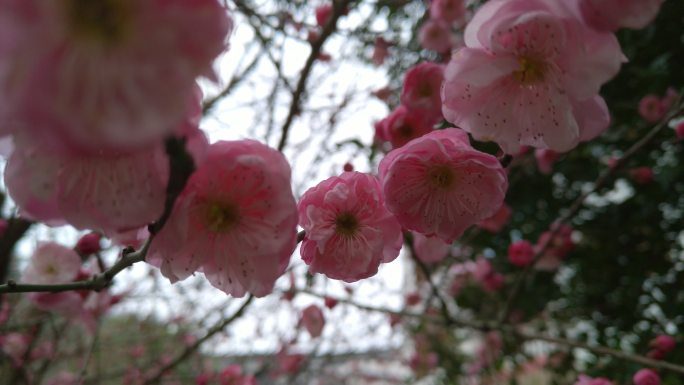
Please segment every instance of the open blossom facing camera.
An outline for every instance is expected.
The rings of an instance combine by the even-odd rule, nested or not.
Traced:
[[[302,197],[298,205],[299,223],[307,233],[301,247],[302,258],[310,267],[311,272],[324,274],[330,278],[352,282],[375,275],[380,263],[390,262],[398,256],[402,243],[401,227],[395,218],[386,208],[380,186],[375,177],[357,172],[346,172],[337,177],[332,177],[309,189]]]
[[[276,279],[284,272],[295,247],[297,218],[296,205],[290,186],[290,167],[282,154],[258,142],[251,140],[223,141],[212,144],[209,148],[204,162],[199,165],[176,202],[172,213],[166,225],[157,235],[151,245],[148,260],[153,264],[160,266],[162,274],[173,282],[184,279],[198,270],[203,272],[212,285],[235,297],[240,297],[249,292],[257,296],[263,296],[271,292]]]
[[[443,112],[446,119],[469,132],[478,140],[494,140],[509,154],[517,153],[521,145],[552,149],[561,152],[572,149],[582,140],[590,140],[607,127],[607,110],[604,102],[597,94],[601,85],[612,78],[617,73],[624,58],[616,38],[611,34],[596,31],[584,25],[563,3],[546,0],[492,0],[481,7],[467,27],[465,34],[466,47],[453,54],[445,73],[445,83],[442,89]]]
[[[79,272],[81,265],[81,259],[75,251],[55,243],[44,243],[36,249],[27,267],[22,276],[24,282],[35,284],[54,284],[71,282],[75,279]]]
[[[405,146],[391,152],[382,160],[379,167],[387,206],[405,228],[430,236],[435,235],[447,242],[453,242],[470,226],[492,215],[501,207],[508,185],[506,173],[496,158],[490,155],[477,151],[470,146],[467,135],[461,130],[452,128],[433,132],[410,142]]]
[[[225,39],[232,27],[232,21],[217,0],[108,0],[94,1],[74,0],[54,1],[32,0],[0,0],[0,33],[12,38],[0,39],[0,94],[10,117],[5,117],[15,130],[34,129],[34,125],[56,129],[70,141],[83,148],[128,148],[143,145],[169,134],[187,112],[185,101],[192,95],[197,76],[213,76],[212,62],[226,47]]]

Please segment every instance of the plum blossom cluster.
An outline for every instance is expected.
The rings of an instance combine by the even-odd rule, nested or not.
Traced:
[[[616,75],[625,58],[614,35],[607,31],[595,29],[584,20],[575,1],[533,0],[493,0],[479,9],[465,30],[465,47],[453,54],[445,72],[445,82],[442,89],[443,111],[445,119],[471,133],[477,140],[497,142],[506,153],[516,154],[523,145],[563,152],[572,149],[581,141],[591,140],[608,127],[609,117],[605,102],[598,94],[600,86]]]
[[[77,247],[84,242],[79,241],[75,248],[76,250],[87,251],[79,255],[76,251],[56,243],[49,242],[40,244],[34,252],[22,276],[22,281],[32,284],[47,285],[61,284],[84,280],[92,274],[100,272],[96,264],[92,263],[83,263],[83,258],[89,262],[93,262],[89,257],[93,251],[93,246],[88,250]],[[38,310],[53,312],[79,323],[91,332],[95,330],[97,319],[110,308],[122,300],[121,294],[111,294],[109,290],[103,290],[99,292],[83,291],[67,291],[56,293],[29,293],[28,298]]]
[[[0,23],[3,37],[0,42],[0,134],[12,136],[13,146],[4,174],[8,191],[25,217],[51,224],[68,223],[79,229],[92,229],[111,235],[145,226],[161,216],[169,171],[162,141],[171,136],[183,137],[189,143],[206,141],[198,128],[200,96],[195,81],[200,76],[213,77],[212,61],[227,48],[225,40],[232,27],[232,20],[217,0],[169,1],[140,1],[126,0],[87,2],[72,0],[57,2],[3,0],[0,4]]]
[[[205,159],[191,176],[177,200],[167,223],[154,239],[149,250],[148,262],[160,267],[162,274],[173,282],[185,279],[196,271],[202,271],[212,285],[235,297],[242,297],[248,292],[258,296],[263,296],[271,292],[276,279],[284,273],[296,244],[297,206],[290,187],[291,175],[290,167],[283,155],[261,143],[251,140],[231,141],[220,141],[209,146]]]
[[[442,65],[430,62],[423,62],[411,68],[406,72],[401,97],[401,104],[392,111],[389,116],[376,123],[375,139],[378,144],[389,142],[392,148],[399,148],[414,139],[433,131],[434,126],[442,120],[440,89],[444,78],[443,73],[444,69]]]
[[[379,164],[379,178],[358,172],[346,172],[338,177],[329,178],[306,192],[298,204],[299,222],[306,232],[301,248],[302,257],[310,267],[310,271],[322,273],[331,278],[351,282],[374,275],[380,264],[392,261],[398,256],[402,243],[402,229],[413,231],[417,257],[428,263],[437,262],[446,257],[451,243],[462,235],[467,228],[495,214],[502,205],[508,186],[507,175],[497,158],[473,149],[466,133],[458,129],[451,128],[433,131],[410,141],[386,155]]]
[[[297,242],[297,224],[305,230],[300,252],[310,271],[349,283],[375,275],[381,264],[397,259],[406,231],[413,231],[418,259],[436,264],[448,254],[450,245],[474,224],[490,232],[501,231],[512,211],[504,203],[509,176],[495,156],[473,149],[468,133],[477,141],[495,140],[506,153],[516,153],[523,145],[539,148],[540,170],[549,173],[554,156],[600,134],[609,125],[608,111],[598,89],[616,74],[625,59],[612,32],[617,26],[638,27],[653,18],[660,2],[650,2],[646,13],[632,9],[614,13],[605,3],[589,1],[527,0],[491,0],[481,7],[464,30],[465,46],[449,57],[453,29],[468,17],[463,0],[432,0],[428,20],[421,31],[423,46],[442,53],[449,65],[424,61],[406,71],[399,105],[376,126],[376,140],[391,143],[392,150],[381,160],[377,176],[351,171],[332,177],[311,188],[296,202],[291,189],[291,168],[282,154],[252,139],[210,144],[198,127],[201,96],[195,82],[199,76],[212,77],[211,61],[227,47],[225,40],[232,28],[232,20],[217,0],[151,1],[115,0],[95,3],[0,0],[1,32],[17,38],[0,40],[1,133],[12,137],[14,147],[5,170],[5,183],[24,216],[51,224],[68,223],[80,229],[96,230],[114,238],[142,231],[163,214],[170,173],[164,138],[183,138],[197,168],[174,203],[167,223],[153,238],[147,259],[174,283],[202,271],[212,285],[233,296],[266,296],[286,269]],[[535,267],[553,271],[572,247],[571,228],[563,227],[543,234],[536,247],[524,243],[511,247],[511,262],[521,267],[531,262],[531,253],[548,244]],[[489,292],[501,288],[504,278],[482,260],[473,273]],[[303,319],[312,335],[320,334],[317,312],[309,309]],[[326,26],[333,8],[328,3],[315,9],[317,25]],[[387,42],[378,40],[378,64],[386,57]],[[434,129],[444,118],[460,128]],[[596,16],[610,13],[612,19],[601,25]]]

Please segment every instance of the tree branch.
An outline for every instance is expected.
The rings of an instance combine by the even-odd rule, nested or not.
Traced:
[[[295,89],[289,111],[281,130],[281,137],[277,148],[281,152],[286,145],[290,129],[295,117],[300,111],[300,105],[305,93],[308,78],[310,75],[314,64],[321,52],[323,46],[328,37],[335,31],[338,19],[344,14],[348,5],[352,1],[346,0],[333,2],[333,11],[317,40],[311,43],[311,51],[309,56],[306,61],[301,73],[299,80]]]
[[[616,171],[622,167],[628,160],[651,142],[655,138],[659,131],[665,127],[671,119],[681,114],[684,110],[684,104],[681,104],[656,125],[645,135],[640,140],[635,143],[616,161],[614,165],[603,170],[594,182],[593,187],[576,198],[569,208],[566,213],[560,216],[552,223],[556,227],[551,229],[550,235],[535,254],[531,263],[527,265],[525,269],[517,275],[509,296],[498,318],[500,322],[504,322],[509,315],[513,305],[522,288],[523,283],[531,272],[533,268],[550,246],[553,240],[561,229],[561,225],[570,221],[579,211],[582,207],[586,198],[605,186]]]
[[[55,293],[73,290],[92,290],[99,291],[109,286],[116,275],[128,267],[136,263],[144,260],[149,247],[150,239],[148,239],[141,249],[137,251],[132,251],[126,248],[122,252],[122,258],[109,269],[101,273],[94,276],[89,280],[60,284],[47,284],[43,285],[37,284],[24,284],[15,282],[11,280],[6,284],[0,286],[0,294],[7,293],[46,292]]]
[[[253,295],[249,295],[247,299],[233,315],[219,322],[215,325],[202,337],[189,346],[173,360],[162,367],[153,375],[144,382],[143,385],[149,385],[159,383],[163,375],[174,368],[190,356],[194,352],[198,350],[201,345],[215,335],[223,331],[230,324],[241,316],[254,299]]]
[[[122,249],[122,256],[112,267],[88,280],[59,284],[44,285],[34,284],[23,284],[12,281],[0,286],[0,294],[7,293],[40,292],[49,292],[54,293],[72,290],[92,290],[99,291],[109,286],[116,275],[131,265],[144,260],[153,237],[162,229],[172,212],[175,201],[182,191],[195,168],[193,158],[186,152],[184,139],[172,137],[165,141],[166,152],[168,157],[170,173],[169,180],[166,191],[166,198],[164,210],[159,219],[148,227],[150,236],[139,250],[135,251],[130,248]]]

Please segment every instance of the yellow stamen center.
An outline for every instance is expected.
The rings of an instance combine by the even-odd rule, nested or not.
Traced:
[[[522,56],[518,60],[521,69],[513,72],[513,77],[519,82],[524,85],[529,85],[537,83],[544,79],[545,65],[543,61],[535,58]]]
[[[65,8],[67,20],[73,34],[77,37],[91,40],[110,45],[118,43],[128,35],[130,20],[134,12],[133,3],[129,0],[66,0],[66,4]]]
[[[211,231],[218,232],[224,232],[233,228],[240,222],[240,214],[238,208],[233,205],[217,204],[212,204],[208,206],[205,219],[208,227]]]
[[[453,170],[449,167],[445,165],[439,165],[431,168],[428,172],[428,178],[430,185],[436,188],[443,189],[447,189],[453,186],[456,182],[456,176]]]
[[[358,221],[354,215],[350,213],[343,213],[338,215],[335,221],[335,230],[338,234],[342,235],[349,236],[353,235],[358,229],[359,225]]]

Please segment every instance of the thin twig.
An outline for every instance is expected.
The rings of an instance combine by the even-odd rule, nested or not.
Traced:
[[[286,120],[281,129],[281,137],[277,148],[281,152],[286,145],[290,129],[294,119],[300,111],[300,105],[305,93],[308,78],[310,75],[314,64],[321,52],[322,48],[328,37],[332,35],[336,28],[337,21],[345,12],[348,5],[351,1],[347,0],[334,2],[333,11],[322,31],[317,39],[311,43],[311,51],[301,72],[299,80],[295,89]]]
[[[98,291],[108,287],[116,275],[128,267],[136,263],[144,260],[149,247],[149,239],[140,250],[134,251],[125,248],[122,252],[122,257],[109,269],[99,274],[95,275],[90,280],[79,281],[61,284],[27,284],[17,283],[11,280],[6,284],[0,286],[0,294],[7,293],[46,292],[54,293],[73,290],[93,290]]]
[[[645,147],[653,140],[660,130],[667,126],[668,122],[673,118],[684,112],[684,103],[674,110],[638,141],[631,146],[615,163],[612,167],[605,168],[594,182],[593,187],[576,198],[567,211],[556,219],[553,223],[550,235],[540,247],[535,254],[531,263],[527,265],[525,269],[517,275],[509,296],[498,318],[500,322],[504,322],[509,315],[513,305],[522,288],[524,282],[538,261],[542,258],[544,254],[551,245],[552,241],[561,230],[561,225],[566,223],[572,219],[579,211],[582,207],[586,198],[605,186],[616,171],[626,164],[628,159]]]
[[[162,367],[145,381],[142,385],[149,385],[159,383],[163,375],[170,371],[185,360],[194,352],[198,350],[201,345],[215,335],[223,331],[230,324],[241,316],[253,300],[254,296],[248,295],[247,299],[233,315],[219,322],[215,325],[202,337],[186,348],[174,359]]]
[[[148,227],[150,236],[139,250],[135,251],[128,247],[121,251],[122,257],[110,268],[99,274],[94,275],[92,279],[61,284],[42,285],[18,283],[14,281],[9,281],[5,284],[0,286],[0,294],[7,293],[42,292],[49,292],[54,293],[72,290],[92,290],[99,291],[109,286],[115,276],[125,269],[136,263],[144,261],[153,238],[162,228],[170,216],[177,198],[184,188],[190,176],[194,171],[194,161],[185,148],[185,140],[173,137],[165,140],[165,147],[168,158],[170,171],[169,180],[166,191],[166,199],[163,213],[158,220]]]

